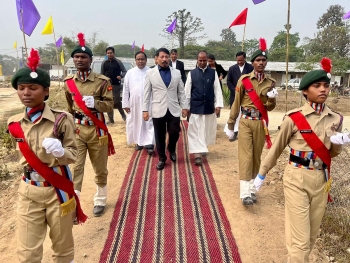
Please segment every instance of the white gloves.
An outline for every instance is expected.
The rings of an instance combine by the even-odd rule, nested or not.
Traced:
[[[82,99],[85,103],[88,108],[94,108],[95,102],[95,101],[93,96],[83,96],[83,99]]]
[[[341,145],[346,144],[350,142],[349,133],[337,133],[336,135],[332,135],[330,138],[330,141],[334,144]]]
[[[64,149],[62,146],[62,144],[58,139],[54,138],[45,138],[42,143],[42,145],[46,150],[47,153],[53,153],[51,154],[58,158],[63,156],[64,154]]]
[[[265,94],[270,98],[276,98],[278,94],[278,92],[276,88],[274,88],[270,91],[266,93],[268,94]]]
[[[230,130],[228,129],[228,125],[227,122],[224,128],[224,131],[226,135],[227,135],[229,139],[232,139],[234,136],[234,130]]]
[[[263,176],[259,174],[258,174],[254,180],[254,184],[257,192],[258,191],[259,191],[264,182],[265,178],[265,176]]]

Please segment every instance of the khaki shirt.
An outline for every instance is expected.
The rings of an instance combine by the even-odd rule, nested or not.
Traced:
[[[275,80],[265,75],[265,77],[259,84],[254,71],[249,74],[242,75],[237,83],[235,99],[233,105],[232,105],[229,119],[227,123],[230,130],[234,130],[234,126],[241,110],[240,107],[244,107],[249,108],[256,109],[256,108],[245,89],[245,88],[242,82],[242,79],[248,76],[253,84],[254,89],[262,102],[268,111],[270,111],[274,109],[276,105],[276,98],[269,98],[265,95],[273,89],[275,84]]]
[[[67,117],[63,117],[59,123],[58,128],[58,134],[62,136],[61,142],[64,149],[64,156],[57,158],[50,153],[49,155],[42,145],[42,141],[46,138],[55,138],[53,131],[54,124],[56,119],[63,111],[51,109],[46,103],[41,119],[35,124],[30,121],[26,112],[26,110],[22,113],[16,115],[9,118],[8,123],[15,122],[20,122],[27,142],[32,151],[36,154],[39,159],[50,167],[54,167],[60,165],[67,165],[75,162],[77,155],[77,149],[75,131],[75,125],[71,114],[67,113]],[[28,164],[19,149],[18,144],[12,136],[13,145],[14,144],[19,157],[19,163],[24,166]]]
[[[82,96],[93,96],[95,100],[95,106],[93,109],[89,109],[93,112],[109,112],[113,110],[113,99],[112,88],[111,83],[109,78],[103,75],[95,73],[91,71],[87,79],[84,81],[79,78],[77,73],[74,75],[66,77],[65,80],[69,79],[73,79],[78,89]],[[68,111],[73,114],[75,110],[83,113],[83,112],[75,102],[71,93],[66,83],[65,84],[65,89],[66,97],[68,104]]]
[[[291,148],[300,151],[313,151],[306,142],[297,127],[288,115],[294,112],[301,111],[310,125],[312,129],[329,150],[331,157],[335,157],[343,150],[341,145],[332,144],[330,140],[330,136],[342,131],[342,127],[341,116],[326,106],[325,107],[321,115],[319,115],[307,102],[301,107],[288,112],[287,112],[281,125],[280,130],[277,135],[270,150],[260,166],[259,174],[266,175],[269,170],[276,165],[277,160],[287,145]]]

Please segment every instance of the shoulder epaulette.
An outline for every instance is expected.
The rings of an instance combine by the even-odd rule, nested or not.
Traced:
[[[70,79],[71,79],[75,76],[73,75],[69,75],[65,77],[64,81]]]
[[[97,78],[109,81],[111,79],[109,78],[104,75],[100,74],[96,74],[96,76]]]

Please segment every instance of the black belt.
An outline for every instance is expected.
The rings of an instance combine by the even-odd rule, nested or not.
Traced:
[[[74,117],[74,118],[82,120],[84,116],[85,115],[77,111],[75,111],[73,115]]]
[[[294,155],[290,154],[289,161],[295,163],[302,165],[306,167],[309,167],[310,165],[310,161],[311,161],[310,159],[306,157],[304,158]],[[317,169],[320,169],[322,166],[322,169],[326,169],[327,167],[328,166],[324,163],[321,164],[323,165],[319,168],[315,165],[316,163],[315,161],[314,163],[314,167]]]

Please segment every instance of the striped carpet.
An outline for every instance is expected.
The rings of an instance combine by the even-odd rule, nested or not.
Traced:
[[[208,163],[204,157],[202,166],[193,165],[194,157],[187,154],[187,135],[186,130],[187,122],[181,122],[182,131],[177,145],[177,162],[173,163],[168,159],[165,169],[161,171],[156,171],[157,156],[149,157],[145,151],[136,151],[132,157],[117,201],[108,236],[100,258],[100,263],[113,262],[124,263],[128,262],[155,263],[167,263],[171,262],[186,263],[215,263],[228,262],[240,263],[241,259],[236,245]]]

